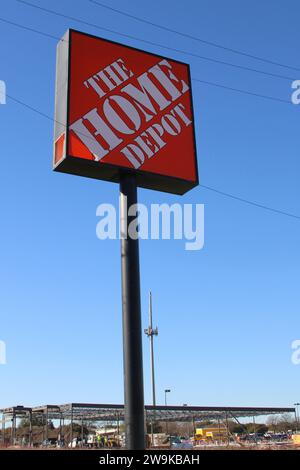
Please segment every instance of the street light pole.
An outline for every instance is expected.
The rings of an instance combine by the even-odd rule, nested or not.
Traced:
[[[165,406],[167,406],[167,393],[170,393],[172,391],[169,389],[165,389]]]
[[[299,402],[295,403],[294,402],[295,410],[295,415],[296,429],[296,433],[298,430],[298,426],[299,422],[298,424],[299,418],[298,407],[300,404]]]
[[[172,391],[169,389],[165,389],[165,406],[167,406],[167,393],[169,393]],[[168,434],[168,424],[167,419],[165,423],[166,425],[166,434]]]

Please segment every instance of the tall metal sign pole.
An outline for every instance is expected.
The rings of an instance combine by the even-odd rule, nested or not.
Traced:
[[[154,54],[78,31],[69,29],[58,43],[57,50],[54,145],[53,150],[53,169],[58,172],[103,180],[120,184],[121,213],[122,297],[124,351],[125,414],[127,449],[143,449],[145,445],[145,429],[142,354],[139,260],[139,243],[137,237],[130,237],[127,231],[134,217],[128,216],[127,208],[137,203],[137,187],[182,195],[199,184],[198,175],[190,72],[188,64]],[[155,405],[154,374],[153,370],[152,391]],[[153,365],[153,338],[151,337],[151,360]]]
[[[139,253],[139,240],[131,238],[128,230],[130,223],[134,218],[128,215],[128,208],[137,203],[137,188],[135,175],[125,173],[121,175],[120,186],[121,243],[122,298],[123,324],[123,341],[124,375],[125,418],[126,432],[126,448],[132,450],[145,449],[144,393],[143,384],[142,340],[141,317],[140,290]]]

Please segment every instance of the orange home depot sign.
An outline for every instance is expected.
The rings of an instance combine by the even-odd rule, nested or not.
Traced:
[[[55,122],[54,169],[58,171],[116,182],[120,181],[120,173],[125,170],[135,172],[138,186],[179,194],[183,194],[198,184],[198,178],[190,74],[188,64],[169,59],[73,30],[69,30],[58,44],[57,61]]]

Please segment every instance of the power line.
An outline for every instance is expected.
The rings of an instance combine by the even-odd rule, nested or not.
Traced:
[[[57,40],[64,40],[60,38],[51,34],[46,33],[24,25],[22,25],[18,23],[13,22],[4,18],[0,17],[0,21],[19,28],[32,32],[36,33],[45,37]]]
[[[290,101],[278,98],[272,96],[259,94],[257,93],[231,87],[217,83],[203,80],[195,78],[192,78],[192,82],[193,81],[225,89],[231,91],[257,97],[274,101],[280,102],[291,105],[293,103]]]
[[[292,104],[290,101],[270,96],[239,89],[216,83],[195,78],[192,78],[192,82],[193,81],[213,86],[225,89],[231,91],[240,93],[265,99],[281,102],[287,104]],[[12,22],[0,17],[0,21],[29,31],[52,39],[68,42],[60,38],[33,28],[30,28],[14,22]]]
[[[55,119],[51,116],[47,114],[20,100],[6,93],[6,97],[18,104],[47,119],[57,124],[58,124],[64,128],[67,129],[67,125]],[[77,134],[86,138],[90,140],[94,140],[94,138],[89,135],[79,131]]]
[[[200,183],[200,187],[216,193],[223,196],[254,206],[263,209],[282,215],[297,219],[300,219],[300,216],[281,210],[277,209],[246,199],[234,195],[217,189],[212,187],[201,184]]]
[[[233,199],[265,210],[292,218],[296,219],[300,219],[300,216],[268,206],[246,199],[234,195],[217,189],[206,185],[200,184],[200,187],[216,193],[225,197]],[[26,108],[47,119],[57,123],[61,125],[66,128],[66,126],[45,113],[22,101],[10,95],[7,95],[8,98],[20,105]]]
[[[66,125],[56,120],[52,117],[47,114],[24,102],[12,96],[13,95],[6,94],[6,97],[10,99],[20,105],[26,108],[43,117],[54,122],[59,124],[64,127],[66,127]]]
[[[92,3],[106,9],[113,11],[122,15],[150,25],[166,31],[171,32],[184,37],[218,48],[241,55],[270,64],[286,68],[295,70],[300,71],[300,68],[284,64],[274,61],[258,56],[239,50],[227,47],[217,43],[210,41],[185,33],[167,27],[136,16],[120,10],[101,3],[97,1],[93,0],[88,0]],[[22,0],[16,0],[24,3],[28,3]]]
[[[108,32],[145,43],[156,47],[160,47],[168,50],[182,54],[188,55],[199,59],[243,70],[263,75],[286,80],[294,80],[296,77],[291,77],[279,74],[268,72],[261,70],[217,59],[205,56],[191,52],[164,45],[159,43],[142,39],[138,37],[123,33],[100,26],[96,24],[90,23],[80,19],[64,14],[60,13],[56,11],[33,4],[24,0],[15,0],[20,3],[53,15],[69,19],[76,22]]]

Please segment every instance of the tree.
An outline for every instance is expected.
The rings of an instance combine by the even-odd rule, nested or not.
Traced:
[[[278,425],[279,430],[285,432],[294,428],[295,428],[295,422],[294,417],[287,413],[285,414],[280,415]]]
[[[43,426],[43,422],[42,418],[38,417],[37,417],[33,415],[32,418],[32,426],[41,427]],[[18,428],[22,428],[29,427],[30,423],[30,421],[29,417],[25,417],[23,418],[22,418],[19,424]]]
[[[274,432],[276,432],[278,425],[279,421],[279,417],[277,415],[273,415],[269,417],[268,417],[267,421],[268,429]]]

